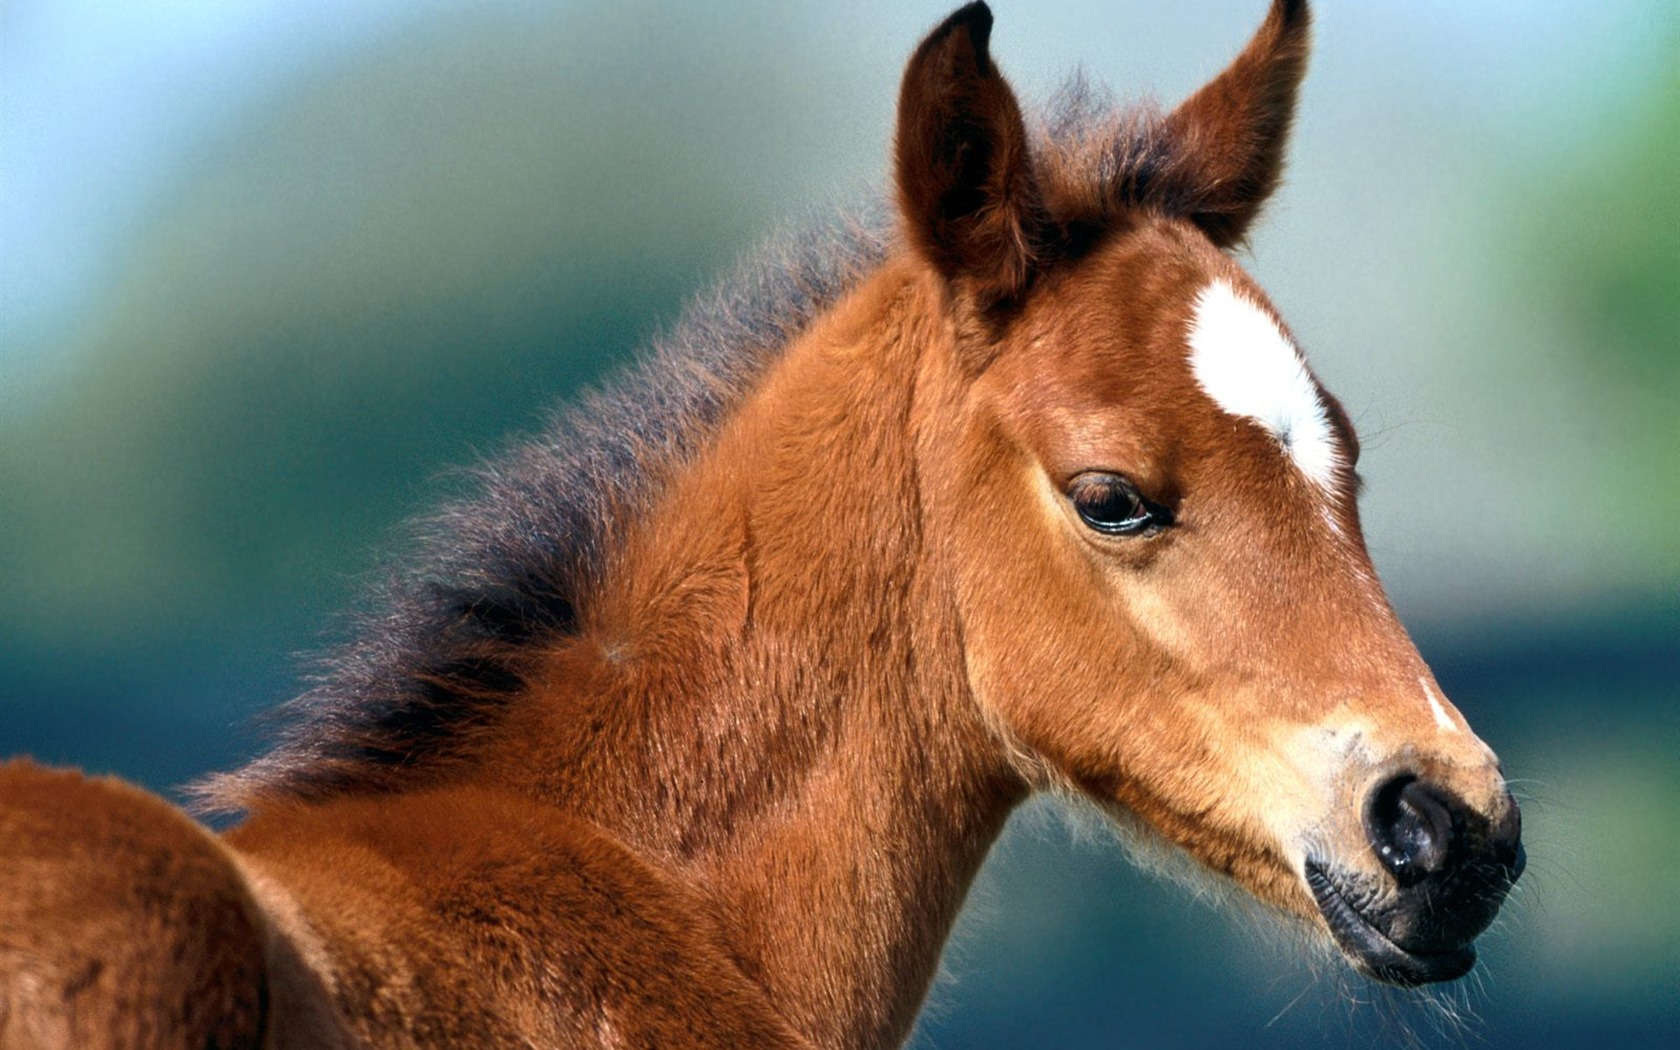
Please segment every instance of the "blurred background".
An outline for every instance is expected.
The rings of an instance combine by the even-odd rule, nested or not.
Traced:
[[[760,239],[818,209],[869,200],[883,183],[893,98],[902,61],[944,3],[846,4],[264,0],[6,0],[0,16],[0,751],[119,773],[162,791],[255,754],[264,736],[255,714],[298,691],[298,656],[336,638],[335,620],[405,519],[452,489],[449,472],[539,425],[544,408],[620,363]],[[975,890],[916,1040],[920,1047],[1431,1045],[1634,1047],[1680,1045],[1680,291],[1680,6],[1669,0],[1325,0],[1287,183],[1245,256],[1362,430],[1370,544],[1394,598],[1440,678],[1524,792],[1530,871],[1484,948],[1478,975],[1434,1005],[1311,969],[1228,913],[1134,869],[1108,834],[1040,802],[1013,823]],[[998,3],[995,53],[1025,98],[1043,98],[1077,65],[1120,92],[1175,101],[1221,68],[1261,19],[1264,1]]]

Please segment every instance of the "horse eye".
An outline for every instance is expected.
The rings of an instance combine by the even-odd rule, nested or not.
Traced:
[[[1110,535],[1138,535],[1171,523],[1171,512],[1143,498],[1130,481],[1118,475],[1103,473],[1088,473],[1077,476],[1070,484],[1068,493],[1081,520],[1094,530]]]

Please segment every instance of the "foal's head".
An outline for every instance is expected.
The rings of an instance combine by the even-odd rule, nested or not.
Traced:
[[[896,173],[905,229],[943,303],[954,396],[922,417],[922,494],[953,559],[970,684],[978,705],[1030,777],[1072,787],[1156,831],[1267,902],[1316,924],[1367,974],[1401,984],[1457,978],[1474,963],[1472,941],[1488,924],[1522,864],[1518,815],[1494,755],[1445,698],[1385,599],[1363,543],[1356,499],[1358,445],[1346,414],[1314,377],[1267,297],[1225,251],[1238,242],[1275,183],[1307,50],[1306,4],[1279,0],[1253,41],[1227,70],[1168,116],[1131,116],[1034,146],[1010,89],[987,56],[990,13],[978,3],[956,13],[921,45],[906,72],[900,102]]]

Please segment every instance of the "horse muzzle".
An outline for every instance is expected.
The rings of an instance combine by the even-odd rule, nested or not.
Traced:
[[[1499,813],[1492,817],[1476,812],[1444,788],[1413,774],[1390,777],[1370,792],[1363,813],[1364,832],[1380,870],[1376,874],[1340,869],[1324,859],[1309,856],[1305,866],[1306,882],[1335,942],[1359,970],[1385,983],[1412,986],[1455,979],[1468,972],[1476,960],[1473,940],[1487,928],[1526,863],[1520,840],[1520,811],[1507,793]]]

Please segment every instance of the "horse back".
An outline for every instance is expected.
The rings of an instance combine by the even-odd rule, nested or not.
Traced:
[[[95,1046],[243,1048],[261,1046],[269,1017],[262,925],[254,902],[227,849],[212,834],[163,800],[116,780],[15,762],[0,766],[0,1047],[39,1050]]]

